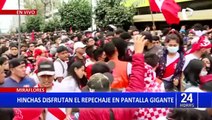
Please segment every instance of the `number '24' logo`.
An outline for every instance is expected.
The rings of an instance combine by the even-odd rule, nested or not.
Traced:
[[[183,93],[180,95],[183,97],[181,101],[183,103],[187,103],[188,102],[192,103],[193,101],[192,93],[189,94]]]

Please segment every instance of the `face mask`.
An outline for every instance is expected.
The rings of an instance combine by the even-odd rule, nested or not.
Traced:
[[[168,45],[167,49],[169,53],[177,53],[178,49],[179,51],[179,46],[173,47],[169,47]]]
[[[204,70],[203,70],[200,72],[200,76],[204,76],[208,74],[208,72]]]

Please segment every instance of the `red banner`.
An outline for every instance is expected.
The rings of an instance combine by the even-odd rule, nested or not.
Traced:
[[[37,10],[0,10],[0,15],[37,15]]]
[[[36,88],[24,87],[22,88],[0,88],[0,92],[46,92],[46,88],[38,88],[34,87]]]

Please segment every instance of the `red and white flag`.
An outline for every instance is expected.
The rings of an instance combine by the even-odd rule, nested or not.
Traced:
[[[0,10],[2,10],[2,8],[3,8],[6,1],[7,0],[0,0]]]
[[[180,20],[178,16],[178,12],[182,9],[181,8],[174,0],[149,0],[151,11],[156,12],[162,12],[165,18],[167,23],[170,24],[179,24]]]

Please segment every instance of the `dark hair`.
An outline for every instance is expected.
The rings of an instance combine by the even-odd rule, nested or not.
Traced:
[[[94,58],[94,53],[93,55],[94,50],[94,46],[89,46],[87,47],[86,48],[86,53],[90,58]]]
[[[145,36],[145,40],[146,39],[150,42],[152,43],[152,34],[151,33],[147,31],[143,31],[142,33],[141,31],[141,35]]]
[[[76,67],[78,69],[84,66],[84,65],[81,61],[77,61],[73,63],[69,66],[68,67],[68,76],[72,76],[78,85],[79,87],[81,83],[81,81],[79,77],[78,77],[74,70]]]
[[[131,36],[128,32],[124,32],[120,34],[120,39],[121,37],[124,41],[125,40],[133,38]]]
[[[0,56],[7,51],[8,51],[9,48],[5,46],[2,46],[0,49]]]
[[[63,46],[59,46],[56,51],[58,52],[56,53],[60,53],[64,51],[69,51],[67,47]]]
[[[201,90],[202,89],[208,92],[212,92],[212,81],[210,81],[205,83],[201,86]]]
[[[117,49],[119,56],[117,57],[121,60],[125,55],[125,52],[127,48],[127,42],[122,39],[118,37],[114,37],[112,40],[113,43]]]
[[[98,61],[98,58],[102,55],[104,51],[103,48],[100,47],[98,48],[97,49],[93,51],[93,55],[95,60]]]
[[[167,43],[171,41],[169,40],[176,40],[176,41],[179,45],[179,51],[184,52],[184,50],[183,37],[179,34],[180,33],[175,30],[171,30],[166,37],[165,42]]]
[[[193,25],[195,26],[191,27],[196,31],[201,30],[202,31],[203,30],[203,26],[199,23],[197,23]]]
[[[70,36],[71,41],[72,40],[76,37],[78,36],[75,34],[74,34]]]
[[[21,49],[23,47],[27,47],[27,45],[23,43],[22,45],[21,43]]]
[[[7,61],[9,60],[5,57],[0,57],[0,65],[2,65]]]
[[[61,37],[58,35],[54,35],[53,37],[53,41],[57,40],[57,39]]]
[[[89,38],[85,38],[81,41],[85,44],[88,42]]]
[[[156,67],[159,62],[159,57],[155,54],[153,54],[149,53],[151,54],[146,54],[145,57],[145,62],[149,65],[154,68],[155,67]]]
[[[109,67],[106,63],[100,62],[98,62],[92,65],[91,75],[92,75],[96,73],[102,73],[111,72],[110,68]]]
[[[162,32],[163,34],[163,36],[165,36],[169,33],[170,29],[168,28],[164,28]]]
[[[115,32],[115,34],[120,34],[124,32],[125,32],[122,28],[118,28]]]
[[[208,114],[206,110],[204,111],[199,110],[190,108],[182,108],[184,109],[180,108],[182,109],[174,109],[168,116],[169,119],[178,120],[211,120],[211,118],[209,114]]]
[[[160,37],[155,35],[156,36],[152,36],[152,41],[159,41],[160,39]]]
[[[114,32],[107,32],[106,35],[106,37],[110,36],[114,36]]]
[[[14,47],[18,48],[18,46],[17,42],[14,42],[10,43],[9,47],[11,48]]]
[[[206,54],[203,55],[201,60],[203,60],[205,58],[209,59],[210,63],[210,69],[207,70],[208,74],[211,74],[212,72],[212,57],[209,55],[204,55]]]
[[[187,82],[188,80],[192,85],[196,86],[200,83],[199,78],[200,80],[199,75],[201,71],[204,66],[203,62],[202,61],[197,59],[192,59],[194,60],[191,60],[184,71],[184,75]]]
[[[100,35],[96,36],[96,41],[101,40],[105,39],[104,38],[104,32],[99,32],[99,34]],[[98,33],[97,31],[96,33]]]
[[[209,25],[204,25],[203,28],[204,30],[208,30],[206,29],[210,28]]]
[[[105,44],[103,48],[107,56],[108,57],[112,57],[114,55],[115,51],[115,49],[116,49],[114,44],[112,43],[114,42],[109,42]]]

